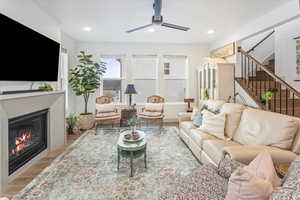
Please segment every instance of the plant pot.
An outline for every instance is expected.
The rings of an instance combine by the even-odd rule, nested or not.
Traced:
[[[87,130],[93,128],[94,124],[94,117],[92,113],[83,113],[85,114],[80,114],[78,120],[78,128],[81,130]]]

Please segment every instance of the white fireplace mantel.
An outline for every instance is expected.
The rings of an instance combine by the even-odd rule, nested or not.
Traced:
[[[5,191],[9,182],[15,178],[21,173],[33,164],[38,160],[45,156],[49,152],[54,151],[59,148],[63,147],[66,143],[65,118],[65,93],[62,91],[57,91],[53,92],[46,92],[28,93],[5,95],[0,95],[0,165],[0,198]],[[12,118],[28,114],[34,112],[39,111],[45,109],[49,109],[48,118],[48,145],[47,149],[42,152],[37,156],[26,164],[11,175],[8,175],[8,161],[9,157],[8,148],[8,120]]]

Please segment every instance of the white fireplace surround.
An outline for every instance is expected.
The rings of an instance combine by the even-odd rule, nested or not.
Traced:
[[[6,95],[0,95],[0,165],[0,197],[4,194],[7,188],[9,182],[16,178],[20,174],[40,159],[46,156],[48,152],[54,151],[62,147],[66,144],[67,138],[65,127],[65,93],[62,91],[57,91],[53,92],[47,92],[29,93]],[[10,176],[8,174],[9,163],[8,140],[8,120],[12,118],[28,114],[34,112],[39,111],[45,109],[49,109],[48,116],[48,145],[47,149],[42,152],[26,164],[20,168]]]

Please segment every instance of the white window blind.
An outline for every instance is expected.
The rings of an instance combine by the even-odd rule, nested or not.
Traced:
[[[139,103],[143,103],[146,102],[147,98],[148,97],[156,94],[157,74],[158,59],[157,56],[153,55],[137,55],[133,56],[133,68],[132,72],[133,80],[135,87],[137,91],[137,95],[135,95],[135,102]]]
[[[169,56],[167,55],[163,57],[164,68],[167,66],[167,71],[166,68],[164,70],[164,84],[163,84],[165,88],[165,97],[168,102],[182,102],[185,97],[186,78],[187,72],[187,67],[188,61],[186,56]],[[169,73],[165,73],[166,71]]]

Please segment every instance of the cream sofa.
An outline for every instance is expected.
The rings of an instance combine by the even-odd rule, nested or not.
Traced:
[[[224,140],[219,139],[212,135],[204,132],[195,127],[192,122],[190,113],[182,114],[179,117],[179,134],[181,138],[199,160],[204,164],[212,163],[216,166],[225,154],[229,154],[231,158],[240,162],[247,164],[260,152],[265,149],[269,151],[271,154],[275,164],[290,163],[300,154],[300,132],[299,128],[300,124],[300,119],[279,114],[246,107],[242,105],[226,103],[223,101],[214,101],[211,100],[203,102],[201,106],[206,105],[211,110],[219,110],[226,113],[225,133],[226,139]]]

